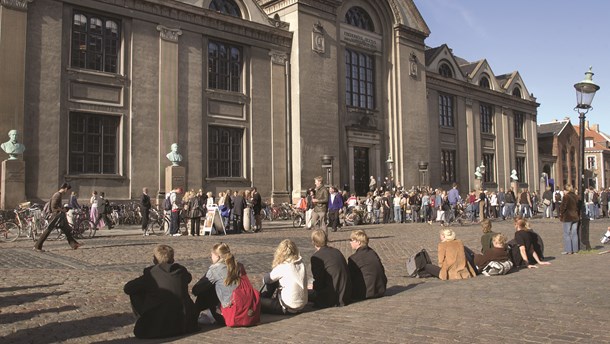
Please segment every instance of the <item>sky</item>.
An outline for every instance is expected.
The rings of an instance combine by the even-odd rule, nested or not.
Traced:
[[[579,125],[578,113],[573,110],[577,104],[574,84],[584,79],[586,71],[592,66],[593,80],[600,88],[592,103],[593,109],[585,116],[590,124],[600,124],[600,130],[610,134],[610,1],[602,0],[414,0],[431,33],[425,42],[430,48],[446,44],[452,49],[454,54],[471,62],[487,59],[495,76],[518,71],[529,93],[533,93],[538,103],[538,124],[551,122],[556,119],[570,118],[573,125]]]

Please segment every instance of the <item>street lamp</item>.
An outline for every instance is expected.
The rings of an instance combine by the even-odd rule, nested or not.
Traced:
[[[589,250],[591,247],[589,240],[589,219],[586,215],[584,192],[586,185],[584,172],[585,160],[585,116],[592,108],[591,104],[596,92],[601,88],[591,80],[594,74],[591,66],[585,74],[585,79],[575,84],[574,87],[576,91],[577,105],[574,110],[579,113],[580,127],[580,186],[579,191],[581,214],[581,223],[579,237],[581,246],[584,245],[585,249]]]
[[[391,153],[388,155],[388,159],[386,161],[387,167],[389,171],[389,177],[393,178],[393,171],[394,161],[393,161]]]

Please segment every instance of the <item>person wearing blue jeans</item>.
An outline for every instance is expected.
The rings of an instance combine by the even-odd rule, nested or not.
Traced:
[[[578,232],[578,221],[580,220],[578,202],[578,197],[574,192],[572,186],[568,184],[565,186],[565,190],[560,209],[560,220],[563,225],[563,234],[564,250],[561,254],[572,254],[579,251]]]

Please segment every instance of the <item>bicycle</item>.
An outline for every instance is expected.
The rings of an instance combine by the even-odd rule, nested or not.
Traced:
[[[305,222],[305,213],[303,210],[296,208],[294,211],[292,216],[293,220],[293,227],[296,228],[300,228]]]
[[[12,242],[16,240],[19,236],[20,234],[20,230],[16,223],[15,223],[11,221],[5,221],[1,223],[0,224],[0,241],[5,242]]]
[[[23,234],[35,241],[36,241],[39,234],[45,226],[44,224],[41,210],[36,206],[30,207],[30,202],[26,202],[17,206],[13,211],[15,214],[15,219],[3,222],[0,226],[0,240],[7,242],[13,242]]]

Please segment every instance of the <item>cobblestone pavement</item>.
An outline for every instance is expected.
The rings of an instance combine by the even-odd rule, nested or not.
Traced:
[[[389,279],[387,296],[338,308],[308,311],[297,316],[287,317],[263,315],[261,326],[234,329],[206,326],[198,333],[168,340],[142,342],[207,342],[212,335],[215,343],[317,343],[340,342],[395,343],[610,343],[607,314],[610,309],[610,296],[605,290],[610,284],[610,255],[596,254],[605,249],[598,243],[610,220],[591,221],[591,242],[598,245],[596,251],[567,256],[562,256],[561,224],[555,219],[534,219],[531,225],[545,240],[545,253],[552,265],[496,277],[483,277],[462,281],[442,281],[435,279],[414,279],[406,277],[405,259],[425,246],[435,261],[439,226],[424,224],[399,224],[360,226],[371,236],[370,246],[380,254]],[[288,222],[272,222],[261,233],[206,237],[186,237],[144,236],[134,227],[101,231],[96,238],[80,241],[86,245],[73,251],[65,241],[46,241],[44,253],[32,251],[32,241],[22,239],[12,243],[0,243],[0,343],[119,343],[136,341],[132,334],[134,319],[130,311],[129,300],[122,290],[124,283],[138,276],[152,260],[152,249],[156,244],[167,243],[175,248],[177,261],[187,266],[195,281],[208,269],[210,247],[219,240],[228,243],[236,256],[245,266],[255,287],[261,285],[261,274],[270,270],[274,248],[284,238],[294,239],[307,263],[313,252],[308,230],[292,228]],[[472,248],[479,250],[480,225],[454,227],[459,238]],[[330,235],[331,245],[340,249],[346,257],[350,255],[349,227]],[[493,222],[493,229],[512,238],[514,230],[511,222]]]

